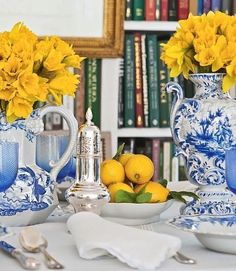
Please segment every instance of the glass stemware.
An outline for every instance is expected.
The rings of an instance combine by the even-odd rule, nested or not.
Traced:
[[[19,145],[17,142],[1,141],[0,142],[0,192],[3,192],[13,184],[16,178],[18,171],[18,161]]]
[[[42,133],[37,137],[36,150],[36,162],[38,166],[49,172],[50,172],[51,168],[49,164],[51,160],[52,161],[58,161],[65,151],[67,147],[69,140],[69,135],[66,133],[56,131],[58,132],[46,132]],[[61,183],[65,177],[69,176],[73,178],[75,177],[75,161],[74,163],[75,158],[71,157],[67,164],[62,168],[57,177],[57,183]]]
[[[226,150],[225,153],[225,164],[226,180],[228,188],[234,193],[236,194],[236,147],[231,147],[231,148]]]

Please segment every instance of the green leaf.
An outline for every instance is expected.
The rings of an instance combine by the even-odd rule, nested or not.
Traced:
[[[185,199],[183,198],[179,192],[174,191],[170,191],[169,196],[170,194],[170,198],[171,198],[184,203],[186,204],[187,203]]]
[[[186,191],[179,191],[178,193],[182,195],[180,196],[186,196],[191,197],[195,200],[198,200],[199,199],[199,195],[198,197],[195,193]]]
[[[150,202],[152,195],[151,193],[147,192],[146,193],[142,193],[137,195],[136,200],[137,203],[145,203]]]
[[[145,189],[148,183],[147,182],[137,194],[138,195],[145,193]]]
[[[135,202],[136,197],[136,193],[132,193],[127,191],[122,190],[118,190],[115,195],[115,202],[120,203],[131,203]]]
[[[168,181],[165,179],[161,179],[163,180],[159,180],[159,182],[162,186],[167,187]]]
[[[114,157],[111,159],[113,159],[118,161],[121,154],[122,154],[125,144],[126,143],[122,143],[118,148],[116,153]]]

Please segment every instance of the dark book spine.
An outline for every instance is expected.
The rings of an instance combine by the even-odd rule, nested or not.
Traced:
[[[124,59],[120,59],[119,68],[119,77],[118,100],[118,127],[120,128],[124,126],[124,93]]]
[[[160,107],[160,99],[158,79],[158,57],[157,40],[157,36],[154,34],[148,34],[147,37],[147,61],[148,83],[148,87],[149,109],[149,126],[152,127],[159,127],[160,121],[160,115],[159,111]]]
[[[156,0],[156,6],[155,19],[158,21],[162,20],[161,19],[161,13],[160,15],[161,11],[160,13],[161,9],[161,0]]]
[[[144,125],[143,106],[143,94],[142,75],[142,66],[141,47],[141,33],[135,33],[134,35],[134,39],[135,59],[135,99],[136,119],[136,127],[143,127]]]
[[[53,114],[52,117],[52,130],[61,130],[62,128],[62,118],[60,114],[56,113],[51,113]]]
[[[161,21],[168,21],[168,0],[160,0],[161,2],[161,6],[160,4],[161,10],[160,14],[161,18]]]
[[[168,127],[169,125],[169,106],[168,95],[165,89],[165,86],[168,81],[168,71],[166,66],[163,61],[159,60],[159,79],[160,99],[160,127]],[[166,40],[158,40],[157,44],[159,57],[161,55],[163,48],[160,44],[166,42]]]
[[[221,0],[212,0],[211,3],[211,10],[215,12],[215,11],[220,10],[221,6]]]
[[[126,34],[125,37],[125,50],[124,55],[125,53],[124,64],[124,126],[127,127],[135,127],[135,88],[134,57],[134,35],[132,34]]]
[[[203,0],[203,11],[204,13],[208,13],[211,9],[211,0]]]
[[[145,9],[144,11],[145,5],[145,1],[143,0],[133,0],[133,20],[144,20],[144,15]]]
[[[223,0],[221,3],[221,11],[229,15],[231,15],[233,11],[232,0]]]
[[[193,98],[195,94],[195,88],[194,83],[189,80],[188,80],[184,78],[184,82],[185,96],[187,98]]]
[[[87,108],[91,108],[93,115],[93,121],[96,126],[100,127],[100,113],[101,87],[101,60],[99,59],[92,58],[90,59],[86,59],[85,62],[85,72],[86,76],[85,89],[85,110],[87,110]]]
[[[154,21],[156,18],[156,0],[146,0],[145,3],[145,20],[148,21]]]
[[[141,39],[141,43],[142,61],[142,76],[143,94],[143,103],[144,121],[144,125],[145,127],[149,127],[149,108],[148,93],[147,68],[147,63],[146,44],[146,35],[144,34],[142,34]]]
[[[133,6],[133,0],[126,0],[125,5],[125,20],[132,20],[133,14],[132,16]]]
[[[179,0],[178,3],[178,20],[185,19],[189,18],[188,17],[189,11],[189,1],[187,0]]]
[[[197,15],[201,15],[203,12],[203,0],[198,0],[197,3],[198,3],[197,10]]]
[[[178,1],[176,0],[169,0],[168,3],[168,20],[171,21],[176,21],[178,17],[177,10],[178,12],[178,6],[177,8]]]

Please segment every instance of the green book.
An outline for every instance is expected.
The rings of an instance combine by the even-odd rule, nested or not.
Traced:
[[[167,92],[165,88],[165,86],[168,81],[169,76],[168,75],[168,71],[166,66],[162,60],[161,61],[160,56],[162,52],[162,48],[163,48],[160,44],[164,43],[167,41],[165,40],[157,40],[158,56],[159,61],[158,66],[159,70],[158,75],[159,84],[160,98],[160,127],[169,127],[170,123],[169,101],[169,97]]]
[[[135,127],[135,79],[134,52],[134,34],[126,34],[125,37],[125,50],[124,55],[125,53],[124,64],[124,126],[127,127]]]
[[[143,0],[133,0],[133,20],[144,20],[144,13],[145,9],[144,11],[145,1]]]
[[[125,20],[132,20],[133,6],[133,0],[126,0],[125,5]]]
[[[92,111],[93,115],[93,119],[92,120],[96,126],[100,127],[100,123],[101,103],[101,59],[90,58],[85,60],[85,112],[90,107]]]
[[[148,86],[148,95],[149,117],[149,126],[152,127],[159,127],[160,121],[160,116],[159,112],[160,108],[160,95],[158,85],[158,59],[157,40],[157,36],[154,34],[148,34],[146,38],[147,48],[147,64]]]

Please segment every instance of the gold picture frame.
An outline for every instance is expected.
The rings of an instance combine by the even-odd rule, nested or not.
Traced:
[[[73,48],[82,56],[100,58],[112,58],[119,57],[123,55],[124,34],[124,23],[125,1],[123,0],[104,0],[103,26],[103,36],[98,38],[78,37],[61,37],[69,43],[73,44]]]

